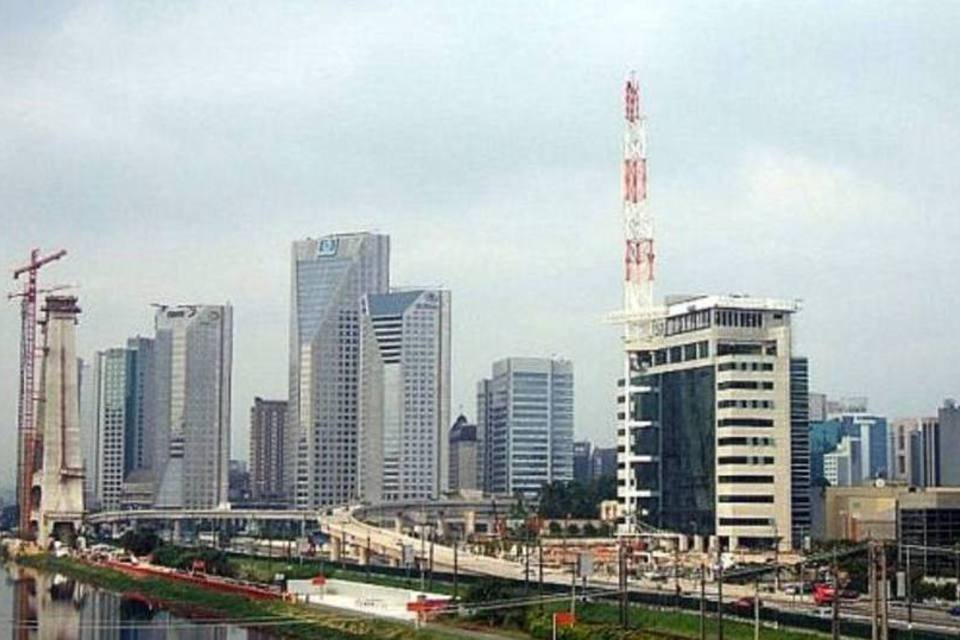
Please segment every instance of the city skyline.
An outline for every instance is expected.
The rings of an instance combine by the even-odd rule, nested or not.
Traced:
[[[473,412],[473,385],[496,359],[512,355],[568,357],[577,367],[576,437],[607,445],[613,442],[619,329],[601,321],[621,300],[618,90],[625,71],[636,61],[650,120],[650,203],[658,218],[658,293],[734,291],[804,299],[797,348],[810,358],[811,390],[870,396],[873,411],[892,417],[930,414],[960,387],[949,357],[958,260],[952,249],[960,229],[951,212],[950,150],[958,135],[950,119],[955,93],[937,80],[958,62],[944,34],[956,10],[941,7],[907,21],[907,10],[890,4],[891,22],[831,9],[833,31],[821,31],[828,10],[775,10],[795,62],[764,34],[767,9],[734,18],[707,11],[681,14],[662,8],[601,14],[585,9],[560,18],[520,9],[478,12],[465,22],[436,6],[412,11],[446,19],[402,61],[404,20],[377,44],[358,35],[376,12],[330,11],[303,16],[267,8],[265,21],[211,10],[189,18],[169,9],[131,17],[124,8],[58,10],[28,19],[6,7],[0,60],[0,73],[15,102],[0,118],[0,134],[13,142],[3,165],[0,259],[5,267],[20,262],[30,247],[68,248],[71,255],[41,275],[46,284],[79,282],[85,317],[77,336],[82,358],[150,329],[150,302],[231,300],[237,312],[232,437],[237,457],[247,457],[247,410],[254,396],[285,398],[289,242],[334,231],[379,230],[392,236],[396,282],[441,284],[454,294],[452,414]],[[0,317],[0,413],[6,434],[15,430],[18,309],[12,303]],[[266,62],[226,64],[246,36],[273,55]],[[325,50],[313,29],[326,21],[354,27]],[[458,40],[466,45],[448,65],[419,68]],[[148,36],[118,35],[132,17],[160,26]],[[382,197],[369,200],[373,157],[383,159]],[[219,18],[226,48],[218,49],[203,38],[209,18]],[[576,39],[591,45],[582,60],[560,45]],[[504,60],[485,70],[485,63],[505,40]],[[4,451],[0,469],[11,469],[13,456]],[[170,59],[153,59],[151,49],[170,51]],[[746,35],[756,46],[748,53],[740,48]],[[517,318],[509,333],[497,319]],[[330,67],[317,59],[334,52]]]

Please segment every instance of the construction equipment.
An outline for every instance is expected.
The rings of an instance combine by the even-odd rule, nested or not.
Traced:
[[[18,453],[17,498],[19,510],[19,534],[22,539],[29,539],[32,534],[30,525],[32,480],[34,472],[38,466],[38,452],[42,444],[37,437],[36,422],[36,364],[37,352],[36,339],[37,320],[38,272],[44,266],[58,260],[67,254],[66,250],[60,250],[42,257],[38,248],[33,248],[30,254],[29,262],[13,271],[14,281],[26,274],[23,291],[8,295],[8,299],[21,298],[21,332],[20,377],[18,416]]]

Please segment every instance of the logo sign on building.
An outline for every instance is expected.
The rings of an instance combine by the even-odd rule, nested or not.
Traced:
[[[318,242],[317,255],[319,257],[331,257],[337,255],[339,243],[339,238],[323,238]]]

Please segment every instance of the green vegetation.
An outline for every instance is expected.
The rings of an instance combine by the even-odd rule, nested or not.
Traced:
[[[541,491],[538,513],[540,517],[547,519],[561,519],[565,518],[586,519],[595,519],[600,517],[600,504],[603,500],[616,499],[616,479],[612,476],[605,476],[598,479],[592,480],[585,483],[577,481],[564,482],[560,481],[544,484]]]
[[[277,624],[269,628],[271,633],[294,639],[307,638],[354,639],[385,638],[391,640],[437,640],[458,637],[455,630],[437,629],[433,628],[417,631],[410,625],[382,620],[362,618],[281,601],[255,601],[240,595],[213,592],[194,586],[158,578],[137,579],[114,570],[91,566],[76,560],[45,555],[18,558],[19,563],[42,571],[57,572],[115,592],[135,592],[156,599],[176,612],[189,614],[218,615],[234,620],[271,620]]]

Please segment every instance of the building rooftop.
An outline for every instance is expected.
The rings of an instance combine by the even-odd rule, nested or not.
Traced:
[[[695,311],[716,308],[781,311],[787,313],[799,311],[799,302],[780,299],[757,297],[735,294],[726,295],[681,295],[667,296],[665,300],[666,314],[670,316]]]

